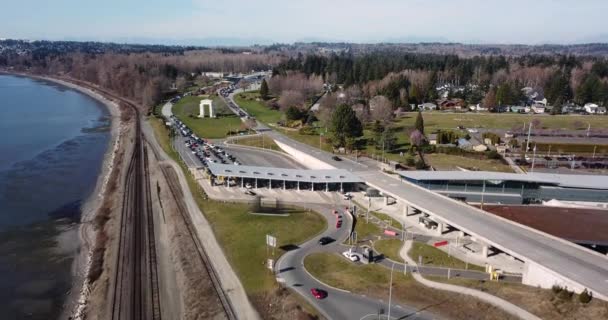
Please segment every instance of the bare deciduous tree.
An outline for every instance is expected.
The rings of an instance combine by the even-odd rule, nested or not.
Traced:
[[[376,96],[371,99],[369,104],[370,106],[369,111],[370,109],[371,119],[374,121],[379,121],[386,124],[392,119],[394,115],[393,110],[392,104],[386,97],[382,96]]]
[[[283,91],[278,101],[279,105],[281,106],[281,110],[284,111],[288,109],[289,107],[293,106],[297,107],[301,109],[306,100],[305,96],[302,92],[293,90],[286,90],[288,91]]]

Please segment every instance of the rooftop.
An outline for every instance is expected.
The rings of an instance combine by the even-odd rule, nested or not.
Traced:
[[[605,210],[584,209],[576,208],[564,208],[540,206],[491,206],[485,205],[484,210],[515,222],[523,224],[564,239],[578,243],[589,244],[608,245],[608,233],[604,232],[608,229],[608,216]],[[577,226],[575,229],[571,226]]]
[[[575,175],[563,174],[541,173],[528,173],[524,174],[481,171],[402,171],[398,173],[405,178],[416,180],[452,180],[475,181],[515,181],[550,184],[564,187],[594,189],[608,189],[608,175]]]
[[[340,169],[310,170],[306,169],[290,169],[267,167],[249,166],[213,163],[209,163],[209,169],[213,175],[218,176],[230,177],[249,178],[280,180],[293,181],[320,183],[359,183],[364,181],[358,177],[346,170]]]

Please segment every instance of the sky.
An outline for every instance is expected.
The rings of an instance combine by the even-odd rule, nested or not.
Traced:
[[[536,44],[553,43],[563,44],[589,42],[608,42],[608,21],[605,17],[608,7],[608,0],[366,0],[231,0],[227,1],[189,0],[4,0],[0,12],[0,38],[67,40],[81,40],[202,45],[215,42],[220,44],[289,43],[300,41],[337,41],[370,43],[383,42],[421,42],[506,43]]]

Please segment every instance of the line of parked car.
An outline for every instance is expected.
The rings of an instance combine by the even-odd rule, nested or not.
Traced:
[[[186,140],[184,142],[185,146],[189,148],[194,155],[199,159],[203,166],[207,167],[209,163],[216,163],[240,165],[242,164],[232,155],[218,146],[206,140],[199,137],[189,128],[175,116],[170,117],[176,128]]]

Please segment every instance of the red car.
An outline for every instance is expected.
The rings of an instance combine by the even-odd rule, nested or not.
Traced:
[[[323,299],[327,297],[327,292],[323,290],[316,288],[311,288],[311,294],[317,299]]]

